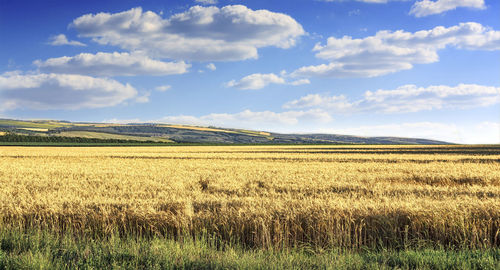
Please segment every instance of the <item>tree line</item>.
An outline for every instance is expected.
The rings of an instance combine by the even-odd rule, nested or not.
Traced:
[[[112,139],[89,138],[79,137],[50,136],[25,135],[22,135],[10,132],[6,132],[4,135],[0,136],[0,142],[32,142],[55,143],[152,143],[155,141],[140,141],[134,140]]]

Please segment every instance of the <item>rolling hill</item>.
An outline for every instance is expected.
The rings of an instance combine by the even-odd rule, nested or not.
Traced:
[[[446,142],[433,140],[414,138],[384,137],[367,137],[331,134],[286,134],[238,129],[167,124],[151,124],[147,123],[121,124],[86,123],[50,120],[22,120],[0,119],[0,138],[6,134],[58,137],[71,138],[89,138],[97,140],[112,140],[142,142],[169,143],[231,144],[450,144]]]

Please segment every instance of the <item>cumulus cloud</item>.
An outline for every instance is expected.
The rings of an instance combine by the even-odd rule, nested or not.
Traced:
[[[64,34],[61,34],[53,36],[49,39],[49,44],[55,46],[69,45],[74,46],[85,46],[87,45],[83,43],[78,41],[69,41],[65,35]]]
[[[464,109],[478,107],[485,107],[500,103],[500,87],[485,86],[472,84],[460,84],[454,87],[441,85],[437,86],[422,87],[418,87],[414,85],[405,85],[393,90],[388,90],[366,91],[362,99],[354,101],[349,101],[344,95],[336,96],[332,96],[315,94],[311,94],[289,102],[282,106],[287,109],[310,108],[320,108],[331,112],[342,113],[376,112],[383,113],[402,113],[441,109]]]
[[[44,61],[38,60],[33,63],[43,72],[53,73],[77,74],[95,76],[125,76],[148,75],[158,76],[163,75],[179,74],[186,73],[190,65],[182,61],[176,62],[164,62],[152,59],[146,56],[140,54],[120,53],[117,52],[111,53],[98,52],[97,54],[83,53],[70,57],[67,56],[55,58],[51,58]]]
[[[412,68],[414,64],[427,64],[439,61],[438,51],[448,46],[460,49],[479,50],[500,50],[500,31],[492,30],[477,23],[469,22],[446,28],[441,26],[436,27],[430,30],[424,30],[412,33],[400,30],[394,32],[385,30],[377,32],[374,36],[370,36],[360,39],[354,39],[348,35],[341,38],[329,37],[325,45],[318,44],[312,49],[316,52],[316,57],[330,61],[328,64],[301,67],[293,72],[293,76],[345,77],[374,77]]]
[[[183,60],[206,61],[224,61],[241,60],[258,57],[258,48],[273,46],[285,49],[295,45],[297,38],[305,34],[303,27],[291,17],[285,14],[272,12],[267,10],[253,10],[241,5],[231,5],[220,8],[213,6],[204,7],[200,6],[195,6],[184,12],[175,14],[165,19],[153,12],[149,11],[143,12],[141,7],[114,14],[107,13],[87,14],[75,19],[70,26],[77,30],[81,36],[88,37],[101,44],[114,45],[130,51],[141,51],[156,57]]]
[[[485,121],[477,124],[469,125],[463,125],[452,123],[426,122],[400,123],[395,123],[375,125],[368,125],[352,127],[334,128],[327,128],[317,129],[315,132],[324,133],[342,134],[364,136],[381,136],[404,137],[422,138],[446,141],[448,142],[474,144],[496,144],[500,143],[500,124]]]
[[[250,89],[254,90],[263,88],[270,84],[284,84],[285,82],[284,78],[280,77],[273,73],[266,74],[256,73],[242,78],[238,81],[233,80],[225,84],[228,87],[233,87],[246,90]]]
[[[273,73],[266,74],[256,73],[242,78],[238,81],[233,80],[226,83],[226,87],[232,87],[245,90],[252,90],[261,89],[271,84],[287,84],[295,86],[306,84],[308,84],[311,82],[307,79],[303,79],[289,82],[287,82],[283,76],[279,76]]]
[[[128,84],[123,84],[111,79],[96,78],[87,76],[63,74],[33,74],[11,73],[13,72],[0,75],[0,107],[4,110],[9,110],[18,108],[27,109],[69,109],[96,108],[114,106],[124,102],[137,96],[137,90]]]
[[[163,86],[159,86],[155,87],[155,90],[160,92],[164,92],[172,88],[171,87],[170,85],[161,85]]]
[[[486,9],[485,5],[484,0],[438,0],[434,1],[428,0],[422,0],[420,1],[416,1],[410,10],[409,14],[413,15],[416,17],[422,17],[431,15],[438,14],[451,10],[453,10],[459,7],[463,7],[479,9]]]
[[[291,126],[300,124],[319,123],[325,123],[329,122],[333,119],[327,112],[316,109],[303,111],[289,111],[281,112],[263,111],[257,112],[249,110],[245,110],[241,112],[232,114],[226,113],[214,113],[198,117],[185,115],[175,116],[167,116],[155,122],[158,122],[184,124],[192,125],[215,126],[237,128],[247,128],[263,130],[264,129],[276,128],[276,125]]]
[[[212,71],[215,71],[216,70],[216,66],[212,63],[210,63],[206,65],[206,68]]]

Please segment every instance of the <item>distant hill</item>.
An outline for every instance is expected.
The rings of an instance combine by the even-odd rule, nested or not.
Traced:
[[[114,124],[70,122],[66,121],[44,120],[23,121],[8,119],[0,119],[0,142],[2,135],[7,134],[25,135],[36,136],[63,137],[66,142],[71,138],[81,141],[86,138],[95,141],[108,141],[113,140],[122,141],[168,143],[235,144],[450,144],[446,142],[426,139],[389,137],[366,137],[346,135],[326,134],[286,134],[238,129],[181,125],[135,123],[137,124]]]

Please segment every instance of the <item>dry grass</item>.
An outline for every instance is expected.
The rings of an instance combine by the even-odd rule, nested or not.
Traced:
[[[41,132],[46,132],[49,130],[46,128],[18,128],[21,129],[30,131]]]
[[[45,121],[35,121],[37,120],[31,121],[18,121],[12,120],[0,119],[0,125],[9,126],[23,127],[32,128],[45,128],[50,129],[64,126],[66,124],[61,122]]]
[[[224,240],[235,241],[247,246],[262,247],[300,246],[304,244],[320,247],[343,247],[347,248],[376,247],[399,248],[432,245],[439,245],[466,248],[499,247],[500,240],[500,148],[492,146],[472,147],[451,146],[429,147],[407,146],[362,147],[314,146],[264,146],[210,147],[185,147],[85,148],[0,147],[0,217],[4,227],[32,228],[40,227],[58,231],[73,230],[76,234],[105,235],[113,233],[146,235],[157,234],[180,237],[205,233],[213,234]]]

